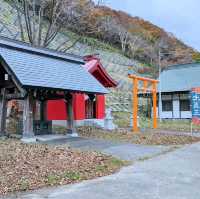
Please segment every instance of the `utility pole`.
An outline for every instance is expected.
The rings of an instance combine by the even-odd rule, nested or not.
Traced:
[[[171,51],[167,53],[162,53],[160,48],[159,46],[158,59],[159,75],[159,111],[158,109],[159,115],[159,121],[162,122],[162,115],[161,117],[162,113],[162,83],[161,74],[162,70],[161,65],[161,57],[164,55],[173,55],[173,53],[177,53],[175,51]]]
[[[159,120],[161,123],[162,119],[161,115],[162,113],[162,93],[161,88],[162,90],[161,74],[161,56],[160,47],[159,50],[158,55],[158,59],[159,73]]]

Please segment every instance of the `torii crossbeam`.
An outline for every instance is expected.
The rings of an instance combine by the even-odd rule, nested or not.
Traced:
[[[138,121],[137,123],[138,117],[138,90],[140,90],[145,93],[147,92],[147,91],[152,93],[153,99],[153,128],[156,129],[157,127],[157,85],[159,81],[154,79],[147,78],[134,75],[129,75],[129,78],[133,80],[133,132],[137,132],[139,131],[138,126]],[[141,81],[143,82],[143,88],[139,88],[138,86],[138,82]],[[149,88],[147,88],[149,83],[150,85],[151,83],[151,87]]]

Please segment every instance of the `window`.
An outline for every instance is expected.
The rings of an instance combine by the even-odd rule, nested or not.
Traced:
[[[180,111],[190,111],[190,100],[180,100]]]
[[[172,100],[165,100],[163,101],[162,102],[162,109],[164,112],[173,111],[173,107]]]

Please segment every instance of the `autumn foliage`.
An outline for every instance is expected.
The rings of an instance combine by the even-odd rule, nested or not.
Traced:
[[[153,24],[138,17],[134,17],[122,11],[117,11],[106,6],[96,4],[91,0],[47,0],[43,1],[37,0],[24,0],[20,1],[16,0],[6,0],[17,10],[18,16],[18,23],[21,31],[21,40],[26,41],[26,40],[35,46],[48,47],[62,29],[74,32],[78,35],[78,39],[75,39],[72,43],[72,45],[67,45],[72,41],[64,41],[56,50],[67,52],[77,42],[82,38],[86,36],[96,38],[117,48],[121,49],[122,53],[130,58],[135,59],[143,63],[149,64],[151,66],[156,66],[158,63],[158,51],[162,52],[161,63],[164,67],[172,64],[193,62],[192,61],[197,59],[196,52],[179,40],[172,34]],[[24,21],[26,22],[24,27]]]
[[[139,61],[153,65],[157,64],[158,60],[158,49],[164,52],[164,54],[161,61],[164,66],[174,64],[181,63],[185,63],[192,62],[192,55],[194,54],[194,50],[186,45],[181,41],[176,38],[173,34],[167,32],[161,28],[145,20],[138,17],[134,17],[122,11],[117,11],[110,8],[106,6],[98,6],[91,2],[90,10],[86,11],[90,13],[84,20],[84,24],[80,21],[77,26],[73,27],[73,31],[80,33],[84,33],[85,32],[87,36],[91,36],[99,39],[103,41],[111,44],[120,48],[124,54],[132,58],[138,59]],[[93,26],[97,30],[89,33]]]

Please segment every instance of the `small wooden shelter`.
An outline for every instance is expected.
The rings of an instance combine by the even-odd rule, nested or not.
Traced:
[[[23,133],[22,131],[23,138],[33,138],[37,131],[40,130],[46,125],[46,130],[49,130],[48,123],[46,120],[47,114],[46,110],[48,100],[54,100],[63,99],[67,105],[66,107],[68,116],[67,119],[68,123],[67,127],[70,134],[76,133],[73,124],[73,107],[72,105],[74,93],[86,93],[90,95],[101,94],[105,94],[108,92],[106,88],[99,83],[91,74],[82,67],[84,61],[79,57],[40,48],[35,48],[25,43],[14,41],[0,37],[0,113],[0,135],[5,135],[7,104],[9,100],[23,100]],[[34,128],[34,124],[36,112],[36,103],[40,103],[40,117],[38,121],[36,121],[38,124],[37,128]]]

